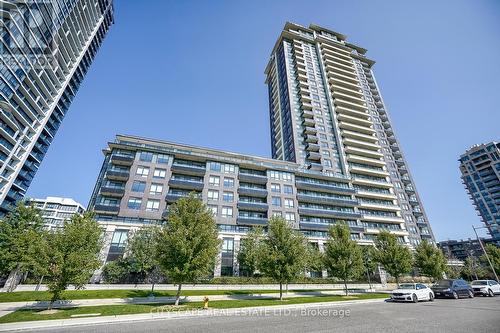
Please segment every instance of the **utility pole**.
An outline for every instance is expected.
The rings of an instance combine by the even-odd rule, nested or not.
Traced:
[[[480,229],[485,227],[475,227],[473,224],[472,227],[475,233],[477,239],[481,247],[481,248],[485,255],[492,271],[495,277],[496,281],[500,281],[499,280],[498,276],[493,266],[488,254],[485,249],[483,244],[478,235],[476,229]]]

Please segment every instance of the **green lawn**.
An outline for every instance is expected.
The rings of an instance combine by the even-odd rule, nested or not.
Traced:
[[[173,308],[172,306],[164,307],[164,305],[153,304],[145,305],[119,305],[80,307],[62,309],[54,314],[36,314],[41,310],[31,310],[25,309],[16,311],[0,318],[0,323],[5,323],[42,320],[63,319],[71,318],[72,315],[99,314],[101,316],[134,314],[155,312],[162,309],[165,311],[176,311],[190,309],[200,309],[202,306],[202,302],[183,303],[179,308]],[[286,299],[282,301],[274,299],[248,300],[235,300],[213,301],[209,303],[211,308],[221,309],[246,307],[297,304],[324,302],[360,300],[363,299],[376,299],[387,298],[387,294],[377,294],[365,294],[347,297],[341,296],[300,297]]]
[[[67,300],[95,299],[116,298],[148,297],[150,294],[150,290],[82,290],[78,291],[72,290],[63,292],[63,298]],[[40,301],[45,301],[50,300],[50,293],[43,291],[19,291],[21,292],[0,293],[0,302]],[[266,293],[278,293],[280,290],[182,290],[181,295],[183,296],[228,295],[240,295]],[[175,296],[176,291],[172,290],[161,290],[153,292],[156,297],[167,296]],[[288,290],[290,292],[320,291],[318,290],[304,290]],[[335,289],[323,289],[324,291]]]

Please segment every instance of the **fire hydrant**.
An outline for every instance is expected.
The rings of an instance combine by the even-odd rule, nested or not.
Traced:
[[[204,309],[208,309],[209,305],[209,299],[206,295],[203,300],[204,304],[203,310]]]

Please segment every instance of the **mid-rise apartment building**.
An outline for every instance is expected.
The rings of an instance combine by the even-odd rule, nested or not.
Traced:
[[[398,216],[404,219],[411,244],[416,245],[422,239],[434,240],[432,232],[400,145],[396,137],[372,69],[374,61],[368,58],[365,49],[349,42],[345,35],[314,25],[306,27],[291,23],[287,23],[277,41],[266,69],[269,100],[272,153],[273,158],[295,162],[321,174],[338,175],[351,179],[360,201],[360,212],[392,215],[394,211],[390,208],[397,200]],[[380,206],[374,210],[373,204]]]
[[[494,141],[486,144],[475,145],[461,155],[459,160],[462,179],[468,193],[478,213],[492,238],[500,243],[500,143]]]
[[[113,0],[30,0],[6,1],[0,0],[0,165],[0,216],[8,212],[17,201],[23,198],[75,95],[113,21]]]
[[[71,219],[75,214],[82,214],[86,211],[83,205],[70,198],[48,197],[44,199],[30,199],[34,206],[39,209],[44,219],[46,228],[49,229],[59,228],[63,226],[64,221]]]

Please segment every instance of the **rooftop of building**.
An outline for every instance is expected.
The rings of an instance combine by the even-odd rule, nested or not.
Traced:
[[[486,143],[476,144],[472,146],[468,149],[466,151],[464,154],[460,155],[460,159],[461,158],[468,156],[473,153],[480,151],[482,149],[486,149],[486,148],[491,146],[495,146],[498,148],[500,148],[500,143],[496,141],[492,141]]]
[[[32,198],[29,200],[35,202],[39,202],[54,203],[64,205],[77,206],[84,207],[83,205],[71,198],[59,197],[55,197],[49,196],[44,199],[40,198]]]

